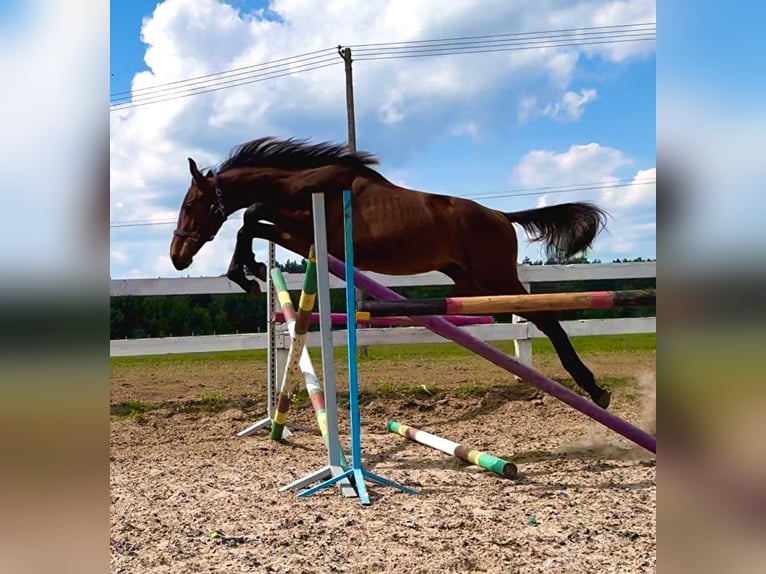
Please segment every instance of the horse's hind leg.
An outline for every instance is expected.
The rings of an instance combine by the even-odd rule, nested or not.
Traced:
[[[452,296],[463,297],[472,296],[481,294],[481,290],[470,275],[462,268],[456,264],[448,264],[438,270],[452,279],[455,285],[452,291]]]
[[[540,312],[518,313],[523,317],[535,324],[551,341],[564,368],[568,371],[575,381],[592,399],[596,404],[605,409],[609,406],[611,398],[609,391],[597,385],[593,374],[581,360],[573,347],[569,338],[557,318],[555,312]]]
[[[555,313],[550,311],[540,312],[517,313],[522,317],[531,322],[550,339],[563,366],[572,377],[578,386],[582,388],[592,399],[595,403],[605,409],[609,406],[611,398],[609,391],[600,387],[596,384],[594,375],[581,360],[574,349],[568,336],[561,325]],[[482,294],[501,295],[527,294],[528,292],[519,280],[513,267],[501,271],[497,269],[497,264],[493,261],[492,266],[481,270],[485,272],[473,274],[477,284],[481,286]]]

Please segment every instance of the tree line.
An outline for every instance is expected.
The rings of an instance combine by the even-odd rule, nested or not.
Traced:
[[[238,294],[144,296],[111,297],[110,302],[110,338],[113,339],[243,333],[250,332],[265,332],[267,319],[266,296],[254,298],[244,293]],[[532,293],[572,291],[617,290],[655,288],[656,279],[620,279],[533,283]],[[596,318],[655,316],[656,307],[637,307],[635,308],[569,311],[560,312],[561,320]],[[445,297],[450,295],[451,286],[399,287],[394,290],[409,298]],[[331,307],[334,312],[345,312],[345,294],[343,289],[335,289],[330,291]],[[305,271],[306,259],[299,261],[289,260],[279,266],[284,273],[299,273]],[[540,260],[532,261],[527,258],[521,264],[534,265],[559,264],[553,260]],[[499,314],[494,316],[497,322],[510,322],[513,314]],[[586,256],[566,263],[602,263],[598,260],[588,261]],[[650,259],[636,258],[619,260],[613,262],[636,262],[655,261]],[[297,303],[299,293],[293,292],[293,300]]]

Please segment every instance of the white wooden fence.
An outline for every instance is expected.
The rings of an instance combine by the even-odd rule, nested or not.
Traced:
[[[268,335],[264,333],[110,340],[110,353],[112,357],[127,356],[263,349],[268,348]],[[538,282],[607,279],[631,279],[656,278],[656,262],[644,263],[581,264],[565,266],[551,265],[519,265],[520,280],[527,285]],[[238,286],[224,277],[199,277],[195,278],[127,279],[110,281],[110,296],[131,296],[234,293],[246,296]],[[561,322],[569,336],[656,333],[656,317],[579,320]],[[357,331],[358,345],[363,346],[441,342],[445,340],[423,327],[363,328]],[[529,340],[545,336],[533,325],[525,322],[462,327],[475,336],[486,341],[515,340],[529,353]],[[450,285],[452,281],[441,273],[432,272],[411,276],[392,276],[370,273],[371,277],[390,287]],[[300,290],[303,283],[303,274],[285,273],[285,279],[289,290]],[[337,346],[345,346],[346,330],[335,330],[332,335]],[[309,347],[319,346],[319,333],[310,333],[307,342]],[[331,276],[330,288],[342,288],[345,283],[341,280]]]

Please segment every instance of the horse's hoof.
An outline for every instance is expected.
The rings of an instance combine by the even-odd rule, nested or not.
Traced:
[[[592,397],[595,403],[602,408],[606,410],[609,406],[611,401],[611,395],[608,390],[604,389],[601,394],[597,397]]]

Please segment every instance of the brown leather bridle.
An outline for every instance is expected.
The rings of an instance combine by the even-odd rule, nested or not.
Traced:
[[[197,243],[201,242],[204,243],[214,239],[215,233],[203,237],[201,232],[205,228],[211,217],[216,216],[221,218],[221,224],[227,220],[226,210],[223,201],[222,191],[220,185],[220,181],[217,172],[214,177],[215,187],[215,200],[211,205],[209,210],[201,224],[198,232],[191,233],[177,228],[174,230],[173,235],[183,239],[187,239]]]

